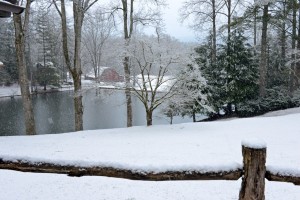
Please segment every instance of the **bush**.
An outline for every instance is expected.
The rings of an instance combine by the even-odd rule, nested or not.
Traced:
[[[300,90],[298,96],[294,95],[294,97],[291,97],[286,90],[278,88],[267,89],[267,94],[264,98],[260,98],[260,97],[256,99],[246,101],[237,105],[237,113],[239,117],[250,117],[259,115],[272,111],[280,110],[299,106],[300,104]]]

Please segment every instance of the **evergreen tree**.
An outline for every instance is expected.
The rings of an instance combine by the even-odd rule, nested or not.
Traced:
[[[216,62],[214,65],[212,61],[211,63],[211,56],[210,37],[207,44],[204,44],[200,46],[195,49],[196,55],[195,61],[199,68],[203,76],[206,80],[207,84],[206,90],[210,95],[207,97],[210,104],[213,108],[213,110],[218,111],[219,109],[222,105],[222,91],[221,86],[222,88],[222,83],[220,78],[221,74],[221,70],[217,64]]]
[[[14,29],[13,24],[11,19],[6,19],[8,20],[0,21],[0,36],[1,40],[0,57],[0,61],[4,63],[4,68],[2,69],[3,73],[4,73],[9,76],[10,81],[17,81],[18,79],[18,71],[16,61],[16,53],[14,43]]]
[[[248,99],[254,98],[257,94],[257,84],[256,84],[258,76],[257,61],[254,56],[254,54],[250,45],[246,43],[247,39],[243,36],[241,31],[236,30],[231,33],[230,39],[226,38],[224,44],[219,46],[219,53],[217,57],[217,65],[212,65],[209,61],[209,50],[206,45],[197,48],[196,52],[198,56],[197,63],[199,65],[204,77],[205,77],[209,86],[208,89],[210,93],[209,101],[215,110],[219,110],[226,105],[225,110],[227,114],[231,114],[233,110],[232,105],[235,105]]]
[[[232,106],[230,105],[235,105],[241,102],[254,97],[257,95],[257,86],[256,82],[258,77],[257,65],[253,53],[249,44],[246,44],[247,39],[243,36],[241,31],[235,30],[231,35],[230,41],[226,41],[227,45],[220,45],[220,53],[218,57],[218,66],[220,69],[220,74],[219,81],[221,85],[219,84],[221,91],[223,103],[227,105],[228,113],[231,114],[232,110]]]
[[[190,64],[184,68],[181,72],[181,73],[179,77],[180,83],[179,85],[181,93],[180,94],[182,98],[180,112],[182,116],[188,115],[193,117],[193,121],[196,122],[196,114],[198,113],[202,113],[213,112],[213,111],[210,106],[208,106],[207,98],[208,94],[207,85],[205,78],[203,77],[201,72],[199,66],[195,64]]]
[[[60,86],[60,76],[57,70],[58,69],[53,66],[53,63],[49,62],[48,61],[44,67],[42,64],[38,64],[35,76],[37,83],[44,87],[44,90],[46,90],[46,86],[48,85],[52,85],[58,87]]]

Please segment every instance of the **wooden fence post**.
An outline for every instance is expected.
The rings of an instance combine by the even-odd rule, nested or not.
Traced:
[[[243,160],[244,175],[242,179],[242,183],[240,192],[239,196],[239,200],[264,200],[265,198],[265,193],[264,195],[265,187],[265,183],[266,165],[265,167],[266,159],[266,146],[264,145],[249,145],[243,142],[242,148]]]

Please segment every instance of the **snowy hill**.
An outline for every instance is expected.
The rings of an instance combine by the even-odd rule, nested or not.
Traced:
[[[257,138],[267,143],[267,167],[297,174],[300,168],[300,139],[299,108],[281,111],[280,117],[278,112],[261,117],[212,122],[146,127],[137,127],[121,129],[86,131],[54,135],[22,136],[0,137],[0,157],[8,159],[23,159],[31,161],[46,162],[61,164],[74,164],[78,166],[110,166],[128,169],[159,172],[172,169],[177,170],[201,169],[216,170],[221,170],[225,168],[233,169],[242,164],[241,143],[242,139]],[[133,181],[103,177],[90,177],[72,178],[64,175],[23,173],[4,170],[0,170],[0,199],[36,199],[104,199],[110,200],[117,199],[132,200],[173,199],[201,199],[206,200],[237,199],[241,181],[203,181],[151,182]],[[291,184],[271,182],[266,181],[266,199],[273,200],[295,200],[300,198],[300,188]]]

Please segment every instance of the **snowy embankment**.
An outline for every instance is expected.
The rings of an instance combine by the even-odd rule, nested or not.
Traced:
[[[82,83],[83,91],[90,89],[98,88],[111,89],[116,89],[123,88],[123,84],[122,83],[118,83],[114,85],[103,83],[96,83],[92,81],[88,80],[82,80]],[[20,87],[18,84],[14,84],[10,86],[0,86],[0,98],[3,97],[9,97],[20,96],[21,94]],[[52,86],[47,86],[47,90],[45,91],[44,91],[42,86],[38,86],[37,91],[38,89],[38,93],[50,92],[67,91],[72,90],[74,89],[73,85],[63,85],[59,88],[55,88],[57,87],[52,88]]]
[[[10,160],[22,159],[34,162],[47,162],[59,164],[71,164],[79,166],[109,166],[135,170],[159,172],[169,170],[194,170],[198,169],[212,171],[233,169],[242,165],[241,142],[246,139],[257,138],[267,144],[267,168],[272,170],[295,175],[299,175],[300,163],[300,126],[299,122],[300,114],[292,114],[278,117],[260,117],[225,121],[146,127],[136,127],[125,129],[98,130],[52,135],[22,136],[0,137],[0,157]],[[0,170],[0,199],[39,199],[105,199],[109,200],[118,199],[130,200],[151,199],[201,199],[205,200],[238,199],[240,181],[203,181],[151,182],[133,181],[103,177],[90,177],[72,178],[64,175],[23,173],[4,170]],[[291,184],[271,182],[266,181],[266,200],[295,200],[300,198],[300,187]]]

